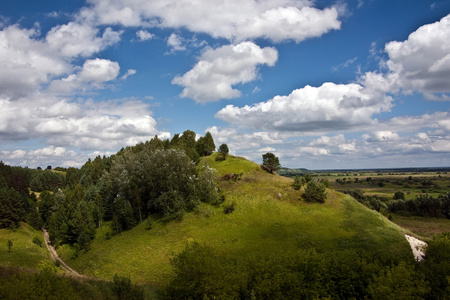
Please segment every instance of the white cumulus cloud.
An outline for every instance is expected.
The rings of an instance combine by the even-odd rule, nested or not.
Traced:
[[[384,63],[388,69],[387,74],[382,74],[374,72],[370,72],[362,76],[362,81],[366,85],[377,86],[380,90],[384,90],[388,92],[402,91],[406,93],[417,92],[422,93],[429,100],[441,100],[448,101],[450,98],[450,58],[450,14],[439,21],[431,24],[424,25],[409,35],[408,39],[404,41],[393,41],[386,44],[385,49],[389,59]]]
[[[144,41],[152,39],[155,37],[154,34],[151,33],[145,30],[140,30],[136,32],[136,36],[138,37],[140,41]]]
[[[102,82],[110,81],[115,79],[119,73],[120,69],[119,64],[106,59],[101,59],[97,58],[92,60],[93,59],[86,60],[80,73],[80,78],[85,81],[89,81]]]
[[[141,0],[89,0],[92,6],[81,11],[81,15],[85,18],[93,19],[100,24],[120,24],[126,26],[157,26],[169,28],[186,28],[193,32],[207,33],[216,38],[224,38],[238,42],[250,39],[263,38],[278,42],[289,40],[300,42],[307,38],[320,36],[329,31],[340,29],[339,15],[342,10],[341,6],[333,6],[322,9],[313,7],[313,1],[307,0],[265,0],[261,1],[245,0],[231,0],[227,1],[215,0],[180,1],[176,0],[155,0],[151,1]]]
[[[278,53],[276,49],[269,47],[261,48],[257,45],[251,42],[243,42],[236,45],[228,45],[215,49],[207,49],[201,56],[198,63],[189,71],[183,75],[175,77],[171,83],[184,86],[183,91],[180,96],[192,98],[197,102],[208,102],[239,97],[242,93],[238,90],[232,87],[239,83],[246,83],[257,79],[258,73],[258,65],[265,64],[272,67],[278,59]]]
[[[242,125],[252,128],[262,128],[269,130],[302,132],[317,131],[330,131],[350,129],[354,127],[366,126],[374,123],[373,115],[391,109],[392,98],[365,88],[358,84],[343,84],[325,83],[319,87],[308,86],[293,91],[289,96],[277,96],[272,99],[249,106],[239,107],[228,105],[216,113],[216,117],[230,123]]]

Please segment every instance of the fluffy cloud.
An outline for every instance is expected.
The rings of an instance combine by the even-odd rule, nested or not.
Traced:
[[[450,15],[448,15],[435,23],[422,26],[414,32],[410,34],[407,40],[403,41],[394,41],[386,44],[385,49],[389,59],[385,62],[389,72],[385,74],[371,72],[366,74],[361,78],[365,85],[377,86],[379,89],[391,92],[401,90],[406,93],[417,91],[424,94],[425,98],[429,100],[449,100],[450,86],[447,82],[450,82]]]
[[[223,1],[219,0],[200,1],[157,0],[153,1],[137,0],[90,0],[92,7],[82,10],[81,15],[85,18],[93,19],[100,24],[120,24],[126,26],[157,26],[173,28],[186,28],[191,31],[207,33],[216,38],[226,38],[230,40],[237,41],[260,38],[266,38],[276,42],[291,40],[299,42],[307,38],[320,36],[329,31],[339,29],[341,24],[338,19],[341,7],[335,6],[326,8],[322,10],[312,7],[313,1],[307,0],[266,0],[262,1],[244,0]]]
[[[137,99],[125,99],[121,101],[115,101],[95,102],[91,100],[79,102],[69,102],[55,98],[51,104],[49,100],[33,99],[22,103],[23,107],[18,107],[15,102],[7,101],[0,101],[0,140],[8,140],[15,139],[22,140],[34,137],[43,138],[49,144],[61,147],[74,147],[84,150],[90,150],[99,149],[108,150],[127,145],[133,145],[133,143],[147,140],[157,134],[167,134],[158,132],[155,121],[148,108],[149,105]]]
[[[39,38],[40,33],[38,29],[23,29],[16,25],[9,26],[0,31],[0,96],[11,99],[15,99],[26,96],[41,90],[48,84],[55,90],[67,92],[72,90],[78,85],[75,77],[72,73],[78,68],[71,63],[78,57],[86,57],[98,52],[119,41],[121,32],[116,32],[109,28],[105,29],[102,36],[98,36],[99,30],[89,25],[71,22],[67,24],[56,26],[49,31],[44,39]],[[94,62],[88,60],[82,72],[82,76],[87,79],[97,81],[101,80],[100,74],[90,67],[94,66]],[[109,63],[109,73],[104,78],[110,80],[115,71],[119,67]],[[106,71],[106,64],[98,60],[97,65],[101,70]]]
[[[102,50],[111,45],[115,44],[120,41],[121,32],[115,32],[110,28],[106,28],[101,37],[97,36],[99,31],[98,29],[86,23],[82,24],[75,22],[69,22],[68,24],[60,25],[53,28],[47,33],[46,41],[49,46],[54,49],[58,49],[63,56],[70,58],[80,56],[87,57]]]
[[[149,40],[155,37],[154,34],[151,33],[147,31],[143,30],[140,30],[136,32],[136,36],[138,37],[140,41],[144,41]]]
[[[14,25],[4,28],[0,33],[0,95],[15,98],[21,97],[39,88],[40,85],[48,82],[55,77],[69,71],[72,67],[65,60],[61,58],[56,50],[46,43],[37,39],[36,37],[38,33],[35,29],[22,29]]]
[[[269,130],[302,132],[315,131],[325,131],[346,130],[356,127],[366,126],[374,123],[372,116],[383,111],[388,111],[391,107],[392,98],[365,88],[358,84],[345,84],[324,83],[321,87],[314,87],[308,86],[295,90],[289,96],[277,96],[267,101],[250,106],[239,108],[232,105],[228,105],[217,113],[216,117],[230,123],[242,125],[252,128],[262,128]]]
[[[185,48],[187,47],[183,46],[183,42],[182,37],[181,37],[174,33],[172,33],[167,40],[167,44],[170,48],[171,46],[172,51],[183,51],[187,49]]]
[[[82,80],[87,81],[103,82],[110,81],[115,79],[119,73],[120,69],[118,62],[113,62],[109,60],[103,59],[97,59],[91,60],[86,60],[83,66],[82,70],[79,75]]]
[[[0,151],[0,154],[4,162],[9,165],[17,165],[33,167],[46,167],[47,165],[65,167],[80,167],[90,158],[92,159],[99,155],[111,155],[114,153],[108,152],[101,152],[97,151],[89,153],[78,152],[70,150],[65,147],[60,147],[48,146],[43,148],[25,151],[26,150]]]
[[[175,77],[171,83],[180,85],[185,87],[180,96],[192,98],[197,102],[208,102],[239,97],[241,94],[239,90],[233,88],[232,86],[239,83],[246,83],[255,80],[258,75],[258,65],[265,64],[273,66],[278,58],[278,53],[276,49],[269,47],[262,48],[251,42],[243,42],[236,45],[228,45],[215,49],[209,49],[204,52],[200,58],[198,63],[189,71],[183,75]]]

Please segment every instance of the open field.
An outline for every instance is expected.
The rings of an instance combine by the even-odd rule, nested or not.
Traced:
[[[410,169],[394,169],[390,170],[386,169],[372,170],[347,170],[311,171],[303,169],[284,169],[280,170],[280,174],[284,176],[295,177],[295,175],[304,175],[308,174],[317,180],[327,179],[332,187],[337,190],[351,190],[360,189],[367,195],[375,195],[392,199],[395,193],[399,191],[405,193],[405,200],[413,199],[417,196],[426,194],[435,197],[450,191],[450,173],[448,168],[412,168]]]
[[[328,189],[328,198],[325,204],[307,204],[299,199],[303,191],[296,191],[291,187],[292,179],[266,173],[257,165],[243,159],[230,157],[226,161],[216,162],[213,156],[207,158],[202,162],[218,170],[218,178],[229,173],[243,174],[240,180],[224,180],[219,182],[227,200],[220,206],[203,204],[183,217],[182,221],[174,221],[167,223],[157,220],[152,222],[152,229],[148,229],[147,221],[142,223],[133,229],[109,238],[107,233],[111,230],[105,223],[99,230],[89,252],[81,252],[77,258],[73,259],[73,251],[68,245],[59,248],[60,255],[68,264],[79,272],[88,275],[111,279],[116,273],[122,276],[130,276],[134,282],[160,286],[167,282],[172,276],[170,260],[184,249],[187,244],[195,241],[212,247],[229,257],[247,258],[276,256],[280,253],[292,254],[304,249],[314,249],[320,253],[331,253],[343,250],[352,250],[372,258],[377,257],[381,260],[413,259],[411,250],[399,227],[381,215],[368,209],[350,197]],[[224,206],[234,203],[234,213],[224,214]]]
[[[325,174],[321,173],[313,174],[314,177],[328,180],[333,188],[337,190],[354,189],[361,189],[367,195],[376,195],[392,199],[395,193],[399,191],[404,193],[406,200],[415,198],[416,196],[426,194],[436,197],[450,191],[450,175],[446,172],[396,172],[393,171],[389,172],[370,172]]]
[[[420,237],[426,241],[431,239],[435,235],[445,232],[450,232],[450,220],[448,219],[429,218],[413,216],[404,216],[396,214],[392,214],[392,221],[398,225],[410,231],[419,237]]]

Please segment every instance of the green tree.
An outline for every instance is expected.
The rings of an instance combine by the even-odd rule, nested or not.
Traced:
[[[430,290],[428,284],[425,280],[424,276],[420,273],[415,271],[414,266],[401,262],[398,266],[386,267],[379,275],[374,278],[373,282],[369,285],[368,290],[371,299],[423,299],[424,297]]]
[[[206,155],[210,155],[214,152],[216,147],[214,141],[214,140],[210,132],[206,132],[204,139],[204,143],[205,147]]]
[[[13,188],[2,188],[0,191],[0,228],[10,228],[17,227],[20,221],[24,220],[26,213],[22,203],[20,193]]]
[[[204,137],[201,137],[197,140],[196,145],[196,150],[199,154],[201,156],[207,156],[211,155],[214,151],[215,149],[215,145],[214,141],[210,132],[207,132]]]
[[[297,175],[294,179],[294,181],[292,185],[295,191],[296,190],[300,190],[301,186],[302,188],[303,183],[302,176]]]
[[[228,144],[223,144],[221,145],[220,146],[218,151],[221,155],[223,160],[225,160],[227,155],[229,154],[229,149],[227,145]]]
[[[263,165],[262,163],[263,168],[272,173],[278,170],[281,166],[279,162],[279,158],[272,153],[268,152],[270,153],[267,153],[262,155],[263,159]]]
[[[396,200],[405,200],[405,194],[403,192],[399,191],[395,192],[393,199]]]
[[[317,184],[316,182],[312,181],[310,181],[307,185],[305,192],[303,195],[304,201],[309,202],[324,203],[326,199],[326,190],[325,186],[321,183]]]
[[[426,248],[426,258],[421,265],[422,271],[425,275],[431,286],[430,299],[448,299],[448,295],[450,295],[450,232],[445,232],[433,237]]]

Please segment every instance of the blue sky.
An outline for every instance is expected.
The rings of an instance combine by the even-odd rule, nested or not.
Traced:
[[[113,154],[123,147],[148,140],[154,136],[169,138],[188,129],[195,131],[200,136],[211,131],[217,147],[225,142],[232,153],[260,163],[265,152],[275,152],[283,166],[295,168],[326,169],[450,166],[450,0],[342,0],[338,1],[282,0],[208,0],[110,0],[60,1],[0,0],[0,160],[10,165],[79,167],[90,157]]]

